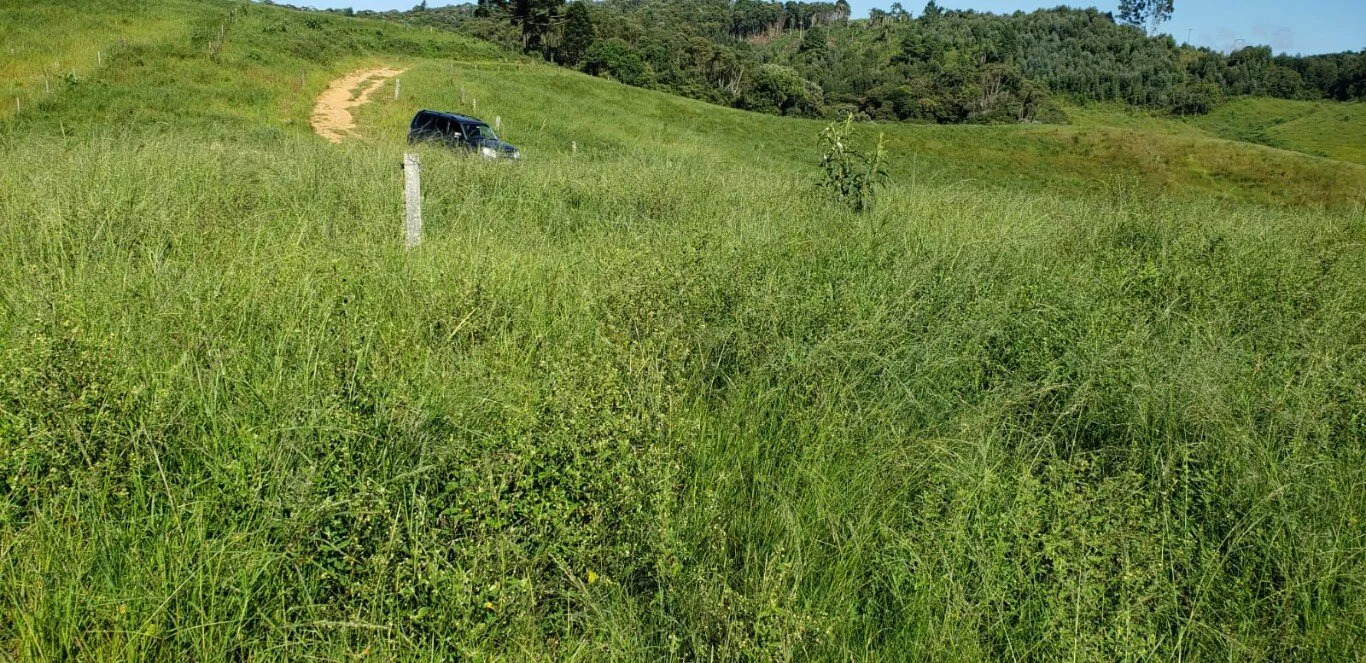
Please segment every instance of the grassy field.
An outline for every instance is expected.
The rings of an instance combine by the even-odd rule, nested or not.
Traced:
[[[818,123],[746,114],[532,64],[459,37],[265,7],[205,1],[186,6],[182,23],[0,125],[0,659],[35,660],[907,660],[1352,660],[1366,644],[1366,167],[1156,126],[884,127],[894,151],[893,184],[870,213],[857,216],[816,193]],[[462,110],[462,94],[526,153],[523,163],[489,163],[423,148],[426,242],[412,253],[400,248],[403,128],[415,107]],[[359,114],[363,138],[335,147],[307,132],[307,109],[331,77],[376,62],[405,68],[402,99],[382,94]],[[180,6],[148,0],[152,16]],[[208,50],[225,21],[225,47]]]
[[[882,132],[896,157],[890,168],[896,179],[911,184],[969,185],[985,192],[1002,189],[1083,195],[1129,188],[1164,192],[1178,199],[1248,201],[1303,207],[1357,209],[1366,203],[1366,167],[1218,138],[1195,131],[1146,130],[1098,120],[1073,126],[1025,125],[997,126],[871,125],[862,133],[866,143]],[[658,150],[700,152],[738,167],[757,167],[814,176],[818,170],[813,138],[826,123],[817,120],[779,119],[708,105],[662,93],[648,92],[561,69],[514,63],[461,64],[415,60],[405,80],[411,95],[396,102],[389,96],[365,111],[371,135],[392,142],[402,138],[414,110],[427,107],[472,111],[470,101],[478,100],[478,114],[487,119],[497,115],[504,120],[510,140],[540,153],[568,151],[572,140],[596,153],[618,154]],[[586,112],[568,112],[562,105],[569,97]]]
[[[1284,122],[1275,122],[1274,126],[1266,130],[1274,144],[1293,145],[1297,149],[1313,154],[1366,165],[1366,132],[1361,131],[1366,122],[1366,104],[1358,102],[1351,104],[1322,104],[1316,112],[1306,114]]]
[[[155,3],[99,0],[77,4],[49,2],[35,3],[22,0],[0,0],[0,12],[6,19],[0,26],[0,86],[0,116],[20,112],[25,105],[31,108],[49,95],[54,89],[100,73],[104,54],[112,55],[121,48],[136,48],[145,44],[184,39],[188,23],[184,18],[202,8],[187,0],[166,0]]]
[[[1081,126],[1118,128],[1153,133],[1199,138],[1213,137],[1262,145],[1366,166],[1366,104],[1323,101],[1302,101],[1266,98],[1240,98],[1224,103],[1208,115],[1190,118],[1175,118],[1164,114],[1128,108],[1113,104],[1096,104],[1065,109],[1070,121]]]

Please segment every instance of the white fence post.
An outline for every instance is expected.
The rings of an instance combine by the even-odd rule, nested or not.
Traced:
[[[495,116],[495,131],[501,134],[502,128],[501,116]]]
[[[397,78],[395,80],[394,99],[399,101],[400,95],[401,83],[401,79]]]
[[[420,160],[418,155],[413,153],[405,153],[403,166],[405,178],[405,226],[406,230],[405,249],[412,249],[421,243],[422,235],[421,200],[420,169]]]
[[[16,115],[21,113],[21,103],[20,99],[17,95],[15,98],[16,111]]]
[[[473,99],[472,100],[472,106],[473,112],[477,112],[477,98]]]

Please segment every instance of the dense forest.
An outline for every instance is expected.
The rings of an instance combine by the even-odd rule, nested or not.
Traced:
[[[1094,9],[1060,8],[1008,15],[942,9],[932,0],[916,16],[898,3],[871,11],[867,19],[851,19],[848,3],[743,0],[611,0],[565,3],[561,0],[479,0],[478,4],[428,8],[425,2],[406,12],[350,12],[414,25],[437,27],[473,35],[571,67],[636,86],[658,89],[730,106],[785,115],[842,116],[850,112],[861,119],[926,121],[939,123],[1052,121],[1062,119],[1055,102],[1115,101],[1178,114],[1203,114],[1228,97],[1247,95],[1287,98],[1352,100],[1366,98],[1366,51],[1304,57],[1274,55],[1269,46],[1250,46],[1228,53],[1181,45],[1165,34],[1148,35],[1146,17],[1132,15],[1123,5],[1119,16]]]

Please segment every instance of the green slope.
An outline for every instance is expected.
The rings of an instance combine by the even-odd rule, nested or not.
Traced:
[[[87,77],[101,66],[104,55],[112,55],[121,48],[186,37],[190,17],[207,8],[190,0],[167,0],[155,2],[117,2],[109,0],[75,3],[28,2],[24,0],[0,0],[0,13],[6,20],[0,26],[0,55],[0,96],[6,103],[0,106],[0,112],[8,114],[16,111],[15,98],[19,99],[19,108],[32,107],[46,97],[52,88],[70,80],[70,74]]]
[[[1361,166],[1159,127],[883,127],[894,152],[893,181],[869,214],[854,214],[816,192],[815,123],[726,110],[546,67],[441,33],[229,2],[147,3],[139,9],[174,26],[115,51],[107,68],[61,87],[0,127],[0,659],[184,660],[363,659],[407,660],[1350,659],[1366,640],[1366,449],[1365,229]],[[526,151],[523,163],[488,163],[423,146],[425,244],[410,253],[400,247],[403,128],[415,107],[474,108]],[[334,147],[307,130],[311,101],[333,76],[376,63],[408,67],[399,101],[385,94],[359,112],[361,139]],[[110,4],[90,6],[90,26],[124,17]]]
[[[439,31],[407,30],[389,23],[220,2],[201,2],[182,5],[147,2],[131,15],[158,22],[150,42],[108,47],[107,66],[73,81],[55,80],[52,92],[28,101],[28,112],[6,124],[61,133],[119,128],[191,127],[223,134],[303,135],[313,100],[331,78],[376,62],[415,67],[407,98],[394,105],[377,137],[400,139],[407,114],[422,104],[458,109],[458,81],[484,89],[484,114],[505,112],[514,126],[561,127],[544,149],[563,150],[571,133],[586,143],[650,145],[657,133],[710,146],[734,160],[755,160],[804,175],[813,172],[810,150],[822,123],[744,113],[620,85],[529,62],[511,70],[480,73],[451,62],[521,61],[486,44]],[[971,180],[975,185],[1079,193],[1123,183],[1189,196],[1213,194],[1229,199],[1317,206],[1361,203],[1366,188],[1366,171],[1357,166],[1304,158],[1216,140],[1172,121],[1116,122],[1122,114],[1102,111],[1072,127],[882,125],[894,154],[893,170],[899,178],[948,183]],[[111,6],[98,5],[86,10],[101,26],[137,22]],[[32,57],[15,69],[16,80],[40,81],[42,66]],[[39,60],[70,61],[77,56],[50,50]],[[1211,133],[1237,138],[1232,128]],[[213,51],[221,30],[224,46]]]
[[[1214,195],[1226,199],[1313,206],[1354,205],[1366,201],[1366,168],[1221,140],[1196,132],[1175,133],[1090,124],[1077,127],[877,125],[863,131],[870,140],[874,132],[885,133],[893,157],[892,172],[899,180],[943,184],[966,182],[985,189],[1006,188],[1077,194],[1121,186],[1158,190],[1190,198]],[[566,151],[571,142],[616,153],[640,150],[699,151],[740,168],[755,168],[804,176],[815,176],[814,139],[823,122],[767,116],[722,108],[661,93],[654,93],[555,68],[534,65],[473,67],[444,62],[415,62],[406,79],[410,96],[396,102],[388,97],[366,111],[367,134],[385,145],[401,140],[413,111],[423,107],[473,112],[470,100],[478,100],[478,114],[488,119],[499,114],[510,129],[510,139],[542,153]],[[464,90],[468,101],[461,105],[460,89]]]
[[[1,83],[22,89],[24,112],[17,118],[11,103],[4,126],[86,133],[115,127],[137,131],[196,128],[230,137],[234,132],[306,134],[313,100],[333,78],[382,56],[386,61],[437,56],[466,59],[502,59],[512,57],[487,43],[449,34],[409,30],[387,23],[281,9],[228,0],[143,0],[126,9],[122,2],[97,3],[77,10],[59,3],[25,3],[12,9],[0,4],[7,16],[6,29],[16,33],[22,58],[7,64]],[[43,41],[42,35],[63,32],[59,27],[71,16],[81,17],[73,40]],[[60,77],[70,63],[77,68],[76,79]],[[101,49],[105,67],[94,67],[96,47]],[[135,36],[120,42],[126,25]],[[43,84],[43,72],[51,73],[47,89]]]
[[[1154,134],[1214,137],[1268,146],[1358,164],[1366,164],[1366,104],[1325,101],[1299,101],[1264,98],[1242,98],[1225,103],[1206,116],[1182,119],[1116,105],[1097,104],[1066,109],[1072,123],[1083,126],[1123,128]]]
[[[1270,139],[1269,144],[1288,146],[1299,151],[1366,165],[1366,104],[1358,103],[1349,104],[1325,103],[1317,106],[1314,111],[1274,125],[1266,130],[1266,134]]]

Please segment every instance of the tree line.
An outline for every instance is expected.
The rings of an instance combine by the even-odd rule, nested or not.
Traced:
[[[1148,33],[1173,14],[1172,0],[1122,0],[1118,14],[1089,9],[1060,8],[1008,14],[943,9],[932,0],[916,15],[898,3],[870,11],[867,19],[851,19],[848,2],[770,2],[763,0],[603,0],[599,2],[552,0],[478,0],[476,4],[431,8],[424,4],[404,12],[352,12],[415,25],[445,28],[489,40],[595,75],[734,107],[778,114],[947,123],[1061,121],[1057,101],[1112,101],[1179,114],[1206,114],[1227,97],[1250,95],[1298,99],[1366,99],[1366,51],[1304,57],[1273,54],[1268,46],[1249,46],[1229,53],[1177,44],[1170,36]]]

